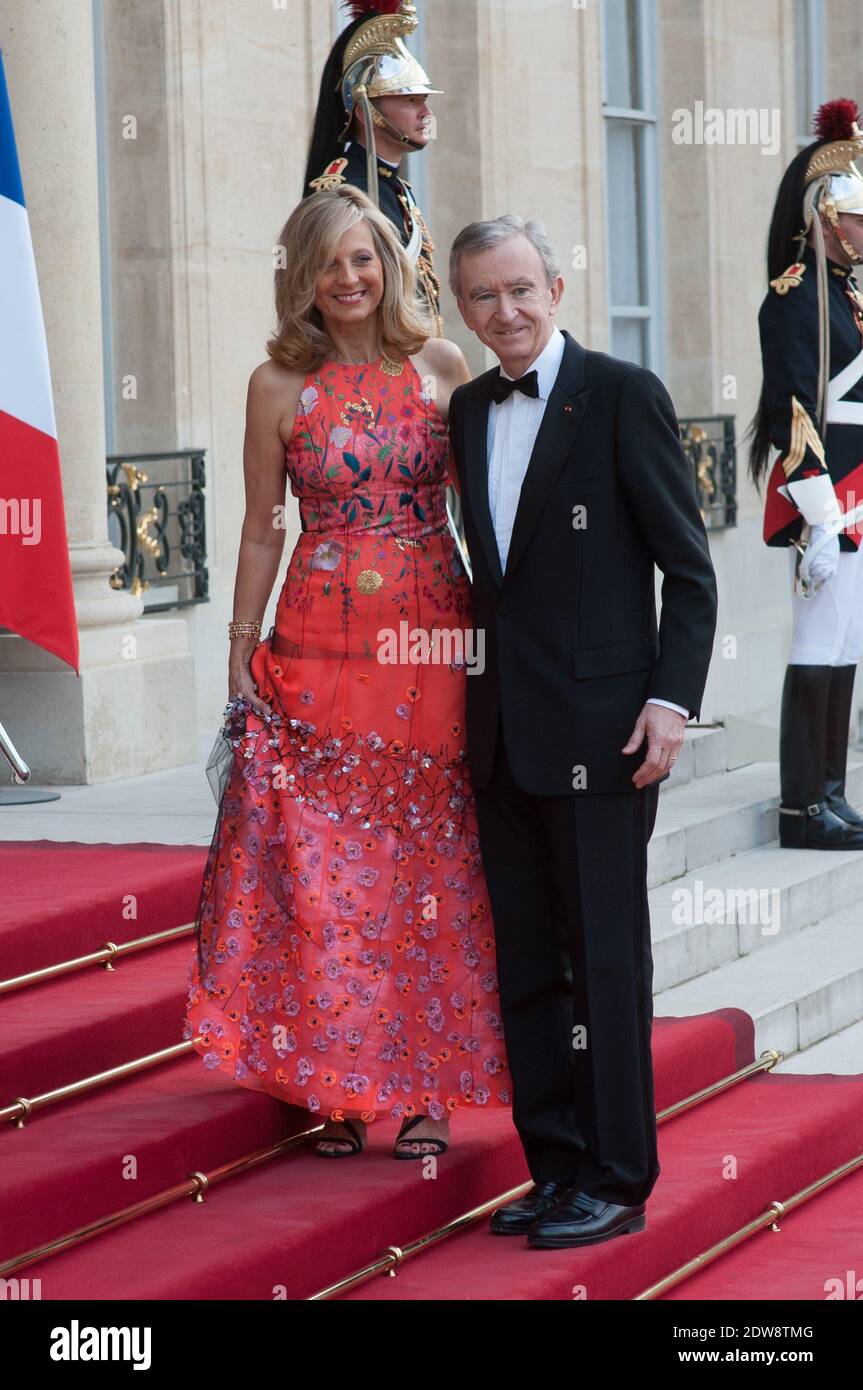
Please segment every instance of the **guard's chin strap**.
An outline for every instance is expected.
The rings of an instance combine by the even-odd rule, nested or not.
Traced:
[[[370,104],[372,122],[381,129],[386,131],[391,137],[408,149],[415,151],[422,151],[425,147],[423,142],[413,140],[388,121],[376,106]]]
[[[839,243],[851,262],[856,265],[863,264],[863,256],[844,235],[840,225],[838,212],[832,198],[828,197],[819,201],[819,207],[823,206],[823,210]]]

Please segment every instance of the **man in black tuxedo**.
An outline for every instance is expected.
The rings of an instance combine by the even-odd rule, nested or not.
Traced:
[[[495,929],[501,1005],[514,1090],[513,1114],[534,1184],[527,1196],[496,1211],[490,1227],[499,1234],[526,1233],[529,1245],[551,1248],[595,1243],[645,1226],[645,1203],[659,1175],[651,1052],[653,970],[647,896],[647,846],[655,821],[659,787],[677,757],[688,718],[698,717],[711,654],[717,611],[716,583],[693,480],[668,392],[652,371],[586,348],[554,323],[563,288],[556,252],[541,224],[509,216],[464,228],[452,248],[449,279],[465,321],[502,364],[454,391],[450,424],[472,571],[474,624],[485,636],[485,664],[467,679],[467,747]],[[653,566],[663,572],[661,620],[657,631]]]

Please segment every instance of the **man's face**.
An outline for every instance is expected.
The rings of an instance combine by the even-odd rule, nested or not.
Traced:
[[[838,220],[844,236],[853,245],[859,256],[863,259],[863,215],[852,213],[840,213]]]
[[[385,118],[400,132],[414,142],[425,147],[431,137],[432,123],[432,115],[427,96],[421,94],[413,95],[402,94],[374,98],[374,104]],[[389,140],[385,132],[375,126],[375,140],[381,146]],[[357,117],[361,132],[365,132],[364,112],[358,106]]]
[[[863,215],[845,212],[838,215],[839,229],[845,238],[853,245],[859,256],[863,259]],[[819,213],[826,251],[829,257],[843,265],[849,264],[849,258],[844,248],[837,238],[836,233],[829,219],[824,212]],[[810,227],[807,242],[814,246],[814,227]]]
[[[465,322],[486,346],[492,349],[510,375],[520,375],[540,353],[550,337],[556,312],[564,287],[560,276],[549,286],[540,254],[526,237],[517,234],[493,249],[460,257],[458,307]]]

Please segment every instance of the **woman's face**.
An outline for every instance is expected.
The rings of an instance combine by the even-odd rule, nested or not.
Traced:
[[[383,268],[367,223],[364,218],[345,232],[337,244],[330,263],[321,270],[316,277],[315,304],[325,320],[330,319],[337,325],[355,326],[374,314],[382,298],[384,289]]]

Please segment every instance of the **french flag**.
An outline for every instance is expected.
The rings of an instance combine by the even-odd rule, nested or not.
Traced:
[[[64,660],[80,675],[78,635],[70,567],[57,436],[46,338],[29,222],[25,204],[2,56],[0,51],[0,624]]]

